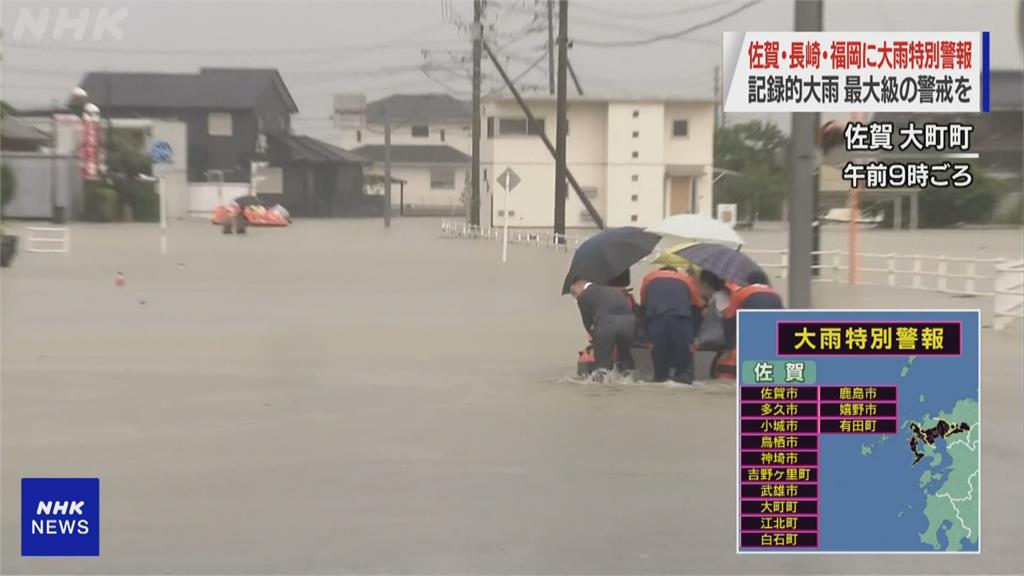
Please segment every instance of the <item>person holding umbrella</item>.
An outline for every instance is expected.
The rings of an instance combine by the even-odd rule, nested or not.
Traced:
[[[633,370],[632,347],[636,330],[636,319],[629,300],[623,290],[619,288],[591,283],[582,278],[575,278],[570,285],[570,293],[577,302],[585,329],[591,335],[596,368],[601,371],[611,371],[614,367],[622,371]]]
[[[693,352],[691,347],[696,326],[700,318],[701,299],[695,282],[690,276],[671,266],[666,266],[647,274],[642,281],[640,295],[646,332],[652,346],[652,358],[655,382],[663,382],[671,378],[677,382],[691,384],[693,376]]]

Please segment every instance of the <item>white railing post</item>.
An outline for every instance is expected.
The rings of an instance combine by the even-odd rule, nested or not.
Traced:
[[[947,264],[946,255],[940,255],[937,269],[938,279],[938,290],[942,292],[947,292]]]
[[[913,269],[914,274],[913,279],[913,288],[918,289],[922,288],[922,280],[921,276],[922,268],[922,262],[919,254],[914,256]]]
[[[1005,329],[1012,321],[1014,317],[1019,318],[1024,317],[1024,260],[997,265],[994,286],[994,327],[998,330]]]
[[[788,250],[782,250],[780,258],[781,278],[788,278]]]
[[[975,294],[975,282],[976,266],[975,262],[971,261],[966,263],[965,286],[965,292],[969,294]]]
[[[837,250],[833,252],[832,267],[833,282],[838,282],[838,278],[840,277],[841,263],[841,257],[840,252]]]
[[[890,252],[887,256],[887,285],[891,287],[896,285],[896,277],[895,254]]]

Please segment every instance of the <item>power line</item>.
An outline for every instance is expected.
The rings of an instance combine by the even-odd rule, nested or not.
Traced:
[[[719,16],[678,31],[653,36],[645,39],[621,41],[599,41],[580,39],[574,39],[574,45],[604,48],[625,47],[633,47],[647,45],[663,41],[681,38],[697,30],[704,29],[729,18],[761,2],[761,0],[751,0],[730,11]]]
[[[107,53],[123,55],[174,55],[227,56],[250,57],[258,54],[261,58],[277,55],[320,54],[354,53],[397,49],[420,48],[426,43],[439,45],[461,43],[462,40],[453,38],[445,39],[438,38],[424,41],[397,42],[393,41],[375,44],[326,46],[303,48],[242,49],[235,50],[219,49],[169,49],[110,47],[48,44],[44,45],[25,43],[5,43],[4,48],[44,51],[72,51],[78,53]]]
[[[718,0],[699,5],[657,12],[646,12],[642,13],[632,12],[620,12],[603,8],[595,8],[595,3],[581,3],[580,6],[584,12],[590,12],[618,18],[634,19],[638,20],[643,19],[660,19],[670,16],[685,14],[701,11],[711,8],[718,7],[728,3],[730,0]]]
[[[630,32],[647,37],[663,34],[663,32],[632,26],[623,25],[622,23],[615,23],[589,19],[585,17],[577,16],[573,19],[574,25],[578,24],[585,28],[594,28],[601,30],[621,33],[626,32]],[[712,39],[696,38],[682,38],[679,40],[683,41],[712,46],[719,46],[720,42]]]

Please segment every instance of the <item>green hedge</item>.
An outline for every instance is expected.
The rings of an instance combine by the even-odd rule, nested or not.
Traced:
[[[155,184],[147,182],[137,182],[138,186],[135,187],[133,197],[133,212],[135,220],[141,222],[159,222],[159,197],[155,189]]]
[[[16,188],[16,179],[15,174],[12,168],[5,164],[0,164],[0,206],[4,206],[14,197]]]
[[[111,222],[119,219],[119,211],[120,205],[117,192],[112,188],[100,186],[90,186],[85,190],[84,199],[85,219],[90,221],[99,222]]]

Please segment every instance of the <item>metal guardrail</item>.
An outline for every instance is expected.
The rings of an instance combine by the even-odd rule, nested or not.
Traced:
[[[1024,260],[1009,261],[1005,258],[971,258],[940,255],[861,252],[857,254],[859,276],[858,285],[893,287],[938,292],[952,295],[994,298],[995,327],[1002,330],[1016,318],[1024,318]],[[816,272],[814,282],[849,283],[850,252],[840,250],[813,251],[818,258],[812,267]],[[575,235],[559,235],[544,231],[509,230],[509,244],[530,245],[565,251],[573,250],[586,238]],[[442,236],[456,238],[472,238],[501,241],[502,230],[469,225],[461,220],[442,220]],[[788,274],[788,249],[768,250],[745,249],[743,251],[769,273],[785,279]]]

